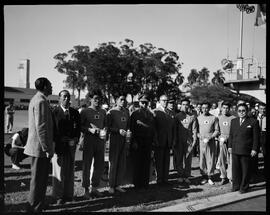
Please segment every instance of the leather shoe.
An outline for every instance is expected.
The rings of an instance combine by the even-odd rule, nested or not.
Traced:
[[[65,203],[65,200],[63,199],[58,199],[56,203],[57,205],[61,205]]]
[[[239,193],[242,194],[247,193],[249,191],[247,190],[239,190]]]

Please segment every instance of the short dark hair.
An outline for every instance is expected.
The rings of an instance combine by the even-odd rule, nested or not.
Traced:
[[[182,99],[181,100],[181,105],[182,103],[182,102],[187,101],[190,105],[190,100],[188,98],[184,98]]]
[[[61,90],[58,95],[59,95],[59,98],[63,92],[65,92],[69,94],[70,96],[70,94],[68,90]]]
[[[261,102],[260,101],[259,106],[267,107],[266,106],[266,104]]]
[[[89,98],[92,98],[96,95],[100,97],[102,97],[102,93],[100,89],[96,89],[89,91],[89,95],[88,93]]]
[[[41,78],[36,79],[35,84],[35,88],[39,91],[44,91],[45,87],[47,87],[50,83],[50,82],[47,78],[43,77],[39,77]]]
[[[228,101],[224,101],[224,103],[223,101],[221,106],[225,105],[229,107],[230,109],[231,105]]]
[[[202,107],[204,104],[208,105],[209,109],[211,107],[209,102],[205,101],[201,103]]]
[[[240,103],[239,105],[238,103],[237,109],[242,106],[243,107],[245,107],[246,111],[248,110],[248,106],[244,103]]]

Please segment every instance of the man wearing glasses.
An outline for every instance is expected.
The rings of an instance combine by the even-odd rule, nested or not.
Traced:
[[[173,131],[174,117],[171,113],[167,108],[168,98],[166,95],[161,95],[159,100],[160,102],[160,106],[153,111],[154,113],[155,123],[155,127],[157,134],[157,139],[155,140],[154,147],[154,154],[156,166],[157,174],[157,184],[166,184],[168,183],[168,179],[170,162],[170,148],[172,147],[173,139]]]
[[[247,114],[248,108],[246,104],[239,104],[237,110],[239,116],[231,121],[231,126],[229,136],[229,147],[228,151],[232,154],[232,178],[233,184],[232,191],[238,191],[242,194],[247,192],[249,187],[249,181],[251,172],[250,171],[251,158],[257,155],[259,143],[259,125],[257,120],[253,118],[248,117]]]

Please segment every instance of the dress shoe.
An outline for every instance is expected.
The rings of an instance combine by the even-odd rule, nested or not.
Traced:
[[[177,181],[180,183],[183,183],[184,181],[185,180],[181,177],[179,177]]]
[[[83,196],[83,198],[88,200],[91,199],[92,199],[92,198],[89,192],[85,192]]]
[[[71,197],[66,197],[64,198],[65,202],[72,202],[73,200],[73,198]]]
[[[185,183],[190,184],[192,182],[187,178],[184,179]]]
[[[127,191],[123,189],[122,188],[118,186],[114,189],[119,192],[124,193]]]
[[[242,194],[247,193],[249,191],[247,190],[239,190],[239,193]]]
[[[99,198],[105,196],[103,194],[96,189],[92,189],[91,194],[91,196]]]
[[[224,178],[223,177],[219,185],[223,185],[227,183],[227,180]]]
[[[207,181],[208,180],[204,179],[201,181],[201,185],[203,185],[207,183]]]

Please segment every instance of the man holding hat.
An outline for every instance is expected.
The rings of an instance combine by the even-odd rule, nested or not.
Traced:
[[[131,141],[132,152],[134,159],[134,165],[133,182],[136,188],[148,188],[149,184],[149,177],[151,157],[152,144],[154,140],[155,134],[154,117],[152,112],[148,109],[149,99],[147,95],[144,94],[139,97],[139,102],[140,108],[132,113],[130,119],[130,129],[133,135]]]

